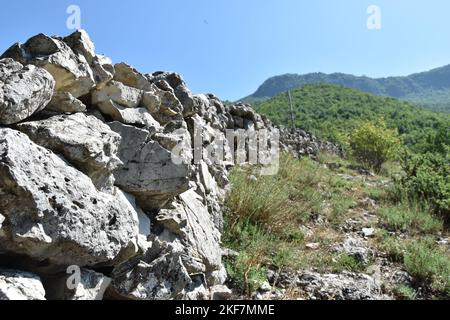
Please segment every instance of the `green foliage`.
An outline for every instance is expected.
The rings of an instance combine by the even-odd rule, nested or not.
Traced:
[[[415,289],[405,285],[401,285],[397,287],[394,292],[395,292],[396,296],[402,300],[412,300],[416,299],[417,293]]]
[[[266,267],[279,268],[308,268],[313,267],[323,270],[334,268],[353,270],[360,268],[358,264],[347,257],[333,261],[334,255],[326,249],[315,251],[309,255],[303,248],[305,239],[300,227],[321,213],[326,213],[329,221],[337,223],[355,202],[346,194],[351,187],[348,183],[318,163],[310,159],[299,160],[283,153],[280,160],[280,170],[276,176],[260,176],[256,182],[248,177],[254,173],[254,168],[248,167],[235,168],[231,174],[231,189],[225,202],[227,209],[223,240],[224,246],[239,252],[238,258],[231,261],[226,261],[230,281],[244,293],[249,294],[260,284]]]
[[[445,155],[450,153],[450,126],[441,123],[437,129],[429,133],[426,143],[423,146],[422,153],[439,153]]]
[[[401,203],[395,206],[384,207],[380,209],[378,213],[386,228],[391,231],[398,232],[411,232],[409,233],[417,232],[425,234],[430,233],[437,233],[443,230],[443,222],[438,218],[432,214],[430,210],[422,205],[405,202],[406,203]]]
[[[335,259],[333,265],[333,271],[336,272],[341,272],[345,270],[353,272],[364,272],[366,268],[364,264],[355,257],[350,255],[344,254],[342,254]]]
[[[410,274],[418,280],[424,283],[430,283],[431,289],[441,292],[449,292],[450,288],[450,257],[448,253],[436,248],[435,242],[432,239],[428,240],[416,241],[409,243],[406,247],[406,251],[404,255],[404,265],[409,274]]]
[[[379,172],[383,164],[389,159],[393,159],[400,147],[401,143],[396,130],[388,129],[384,121],[380,120],[375,123],[369,122],[362,122],[350,135],[349,141],[352,154],[357,160],[369,166]]]
[[[447,221],[450,217],[450,152],[445,154],[431,153],[421,155],[406,153],[401,157],[401,163],[404,175],[396,180],[398,189],[408,197],[412,199],[417,199],[420,201],[426,201],[430,203],[436,211],[446,216]]]
[[[334,224],[335,225],[337,225],[341,223],[345,220],[345,216],[348,212],[349,210],[355,206],[355,203],[353,199],[345,197],[342,197],[342,194],[335,194],[337,195],[332,195],[330,201],[332,209],[330,216],[330,222]]]
[[[381,246],[388,254],[392,261],[403,264],[405,269],[415,280],[418,286],[427,286],[438,295],[449,296],[450,292],[450,257],[449,252],[436,246],[434,239],[425,238],[417,240],[405,240],[384,235]]]
[[[405,251],[403,242],[402,242],[397,239],[390,236],[385,232],[381,232],[381,242],[380,246],[382,250],[384,250],[387,254],[391,261],[398,263],[403,263],[404,261],[404,253]]]
[[[389,199],[389,191],[385,189],[387,188],[376,187],[372,187],[367,190],[367,194],[369,198],[374,200],[378,202],[383,201],[385,201],[388,197]]]
[[[332,74],[314,73],[304,75],[292,74],[286,74],[270,78],[263,83],[253,95],[252,95],[241,100],[248,103],[254,103],[260,101],[264,101],[289,90],[312,84],[327,84],[343,86],[380,96],[387,96],[413,102],[435,111],[439,111],[450,112],[450,65],[430,71],[412,75],[407,77],[393,77],[378,79],[374,79],[363,76],[359,77],[351,75],[339,73]]]
[[[265,257],[268,249],[267,244],[275,243],[274,239],[263,233],[253,226],[249,225],[245,226],[239,225],[233,230],[233,234],[227,234],[226,242],[234,247],[245,246],[248,250],[241,250],[236,258],[229,258],[224,261],[228,276],[234,287],[239,289],[246,294],[252,294],[266,279],[266,269],[261,263],[265,261]]]
[[[405,144],[413,150],[420,152],[427,149],[430,143],[430,139],[435,133],[438,128],[450,128],[450,115],[432,112],[413,105],[409,103],[400,101],[392,98],[380,97],[347,88],[331,85],[319,84],[317,85],[306,85],[291,91],[294,103],[294,109],[297,127],[310,131],[322,139],[337,142],[345,146],[348,141],[348,135],[363,121],[377,122],[381,117],[385,120],[388,128],[398,130]],[[267,116],[277,124],[288,126],[290,122],[289,109],[289,101],[287,95],[284,93],[264,102],[255,104],[255,108],[258,112]]]
[[[228,218],[232,227],[238,224],[248,224],[256,226],[261,229],[270,234],[276,233],[278,235],[287,238],[295,237],[295,230],[297,230],[297,224],[302,222],[307,217],[306,215],[317,206],[320,205],[319,196],[313,185],[310,185],[315,178],[310,170],[305,167],[310,164],[299,165],[297,160],[284,154],[280,161],[280,170],[278,174],[273,176],[262,176],[256,181],[250,181],[249,176],[254,172],[249,168],[237,168],[231,175],[231,181],[233,188],[226,200],[226,204],[230,211]],[[296,187],[300,183],[305,185],[300,193]],[[288,221],[292,223],[292,227],[285,223]],[[302,201],[307,198],[310,201]]]

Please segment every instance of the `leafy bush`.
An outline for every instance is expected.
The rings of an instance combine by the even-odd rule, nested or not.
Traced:
[[[450,218],[450,153],[443,154],[435,153],[428,153],[424,155],[405,153],[401,159],[401,163],[404,175],[396,180],[399,189],[406,193],[408,197],[422,201],[426,201],[430,203],[437,212],[442,213],[447,220]]]
[[[423,147],[422,153],[439,153],[444,155],[450,153],[450,123],[446,123],[442,124],[439,124],[437,128],[433,131],[429,133],[425,143]]]
[[[380,120],[375,123],[369,122],[365,122],[359,125],[350,135],[350,146],[354,157],[358,160],[367,165],[368,165],[378,172],[387,160],[393,158],[396,153],[399,149],[401,144],[398,134],[396,130],[388,129],[384,121]]]

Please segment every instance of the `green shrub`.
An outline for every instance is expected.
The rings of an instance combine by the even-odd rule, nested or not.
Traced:
[[[228,281],[232,283],[235,288],[239,289],[243,293],[249,295],[258,289],[267,279],[267,270],[258,263],[258,258],[247,254],[247,252],[241,252],[234,262],[233,260],[225,260],[225,265],[228,277]]]
[[[440,248],[435,242],[433,238],[426,238],[419,240],[408,240],[397,238],[384,234],[381,240],[381,249],[387,253],[391,261],[402,264],[407,272],[415,279],[416,285],[421,286],[425,286],[439,295],[450,297],[450,255],[448,251]]]
[[[369,187],[371,188],[367,188],[367,194],[369,198],[378,202],[382,201],[386,201],[389,197],[389,190],[385,189],[387,188],[377,187]]]
[[[438,125],[437,129],[430,132],[422,149],[422,153],[433,153],[448,154],[450,151],[450,123],[445,123]]]
[[[405,249],[404,243],[403,243],[397,239],[388,235],[387,233],[383,233],[381,236],[381,242],[380,246],[382,250],[384,250],[387,254],[390,260],[397,263],[403,263],[404,259],[404,255]]]
[[[298,238],[298,225],[308,219],[311,212],[318,211],[322,203],[322,196],[317,189],[317,185],[322,178],[321,172],[318,168],[318,164],[308,159],[300,161],[287,154],[282,154],[280,161],[280,169],[277,175],[259,177],[257,181],[250,181],[249,176],[253,173],[251,168],[236,168],[231,175],[232,190],[227,194],[226,205],[229,210],[228,218],[230,230],[237,224],[251,224],[270,234],[275,234],[279,237],[289,238]]]
[[[432,239],[428,240],[415,241],[410,243],[406,246],[406,251],[404,255],[404,264],[408,273],[421,282],[429,284],[431,289],[440,292],[448,293],[450,289],[450,257],[448,253],[443,251],[438,248]]]
[[[342,254],[335,259],[333,266],[334,272],[341,272],[345,270],[347,271],[354,272],[364,272],[366,268],[363,263],[362,263],[355,257],[350,255],[344,254]]]
[[[408,197],[413,199],[417,199],[421,201],[428,201],[436,211],[442,213],[448,222],[450,211],[450,154],[429,153],[421,155],[406,153],[402,156],[401,163],[404,175],[396,180],[398,188],[405,192]]]
[[[397,130],[389,129],[383,120],[380,120],[374,123],[370,122],[362,122],[350,135],[350,146],[353,156],[359,161],[379,172],[385,162],[395,156],[401,145]]]
[[[417,295],[417,293],[415,289],[405,285],[399,285],[394,291],[394,292],[399,299],[404,300],[415,300]]]
[[[338,225],[344,222],[346,215],[349,211],[350,209],[354,208],[356,204],[354,200],[350,198],[342,197],[342,195],[338,194],[331,196],[331,207],[332,209],[330,217],[330,222],[334,224],[334,225]]]

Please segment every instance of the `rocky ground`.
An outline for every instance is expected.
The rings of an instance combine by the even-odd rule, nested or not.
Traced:
[[[275,297],[285,297],[279,294],[285,292],[287,297],[296,297],[304,299],[321,300],[378,300],[393,299],[393,297],[383,293],[383,286],[396,286],[402,284],[409,284],[411,277],[397,266],[387,260],[384,253],[379,251],[372,242],[379,227],[379,220],[376,214],[378,206],[375,200],[368,198],[362,198],[356,197],[357,206],[351,209],[348,213],[349,218],[335,228],[319,217],[314,225],[306,226],[308,235],[306,240],[314,241],[316,232],[328,232],[336,239],[336,243],[329,244],[327,248],[323,248],[323,244],[319,242],[308,242],[304,249],[312,252],[325,249],[333,252],[342,253],[353,257],[364,266],[370,266],[367,273],[344,271],[340,273],[320,273],[313,270],[302,270],[295,272],[284,272],[270,271],[267,280],[282,291],[275,290]],[[341,175],[344,179],[352,181],[359,180],[370,185],[376,186],[386,182],[370,176],[362,176],[355,171],[355,175]],[[265,299],[272,294],[272,290],[255,296],[259,299]],[[267,291],[270,286],[266,286]]]
[[[318,160],[327,175],[336,176],[348,183],[349,189],[347,197],[351,203],[343,215],[337,219],[331,214],[330,203],[323,203],[324,210],[313,218],[310,222],[300,227],[305,237],[300,243],[302,253],[312,261],[320,261],[299,269],[288,267],[268,268],[267,279],[256,292],[246,296],[242,296],[239,289],[235,290],[236,298],[263,300],[283,300],[287,299],[314,300],[379,300],[448,298],[448,295],[441,296],[432,291],[426,282],[420,282],[412,276],[401,262],[392,259],[391,254],[382,244],[383,236],[388,235],[406,241],[419,241],[423,237],[431,237],[436,248],[446,253],[447,267],[450,256],[450,234],[446,231],[435,231],[430,234],[411,235],[407,232],[390,230],[378,213],[387,204],[378,197],[378,192],[388,189],[392,183],[390,178],[373,174],[369,171],[339,160],[340,163]],[[399,292],[399,288],[414,288],[414,294],[406,297],[404,292]],[[322,193],[330,192],[329,186],[321,185]],[[351,257],[350,261],[343,264],[339,257]],[[449,273],[441,275],[445,278]],[[328,261],[328,266],[322,261]]]

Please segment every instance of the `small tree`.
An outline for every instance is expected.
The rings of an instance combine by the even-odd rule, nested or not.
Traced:
[[[350,134],[349,141],[353,156],[359,161],[379,172],[383,164],[397,153],[401,144],[397,130],[389,129],[383,119],[382,119],[374,123],[372,122],[363,122]]]

